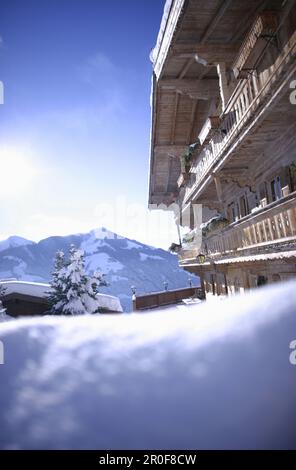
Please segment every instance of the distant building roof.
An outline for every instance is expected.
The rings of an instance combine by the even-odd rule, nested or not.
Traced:
[[[0,281],[0,285],[2,285],[5,289],[5,295],[16,294],[21,294],[30,296],[35,297],[44,298],[50,289],[50,285],[45,283],[38,283],[34,282],[20,281],[13,280],[11,281]]]
[[[117,297],[104,294],[97,294],[98,299],[99,297],[100,303],[100,308],[107,311],[114,312],[122,313],[123,311],[119,298]]]
[[[4,287],[5,289],[4,297],[13,295],[13,294],[37,298],[41,299],[45,299],[50,290],[50,284],[44,283],[28,282],[26,281],[9,280],[5,281],[0,281],[0,285]],[[104,311],[115,312],[122,313],[123,311],[120,301],[117,297],[109,295],[99,293],[97,296],[99,300],[99,307]]]

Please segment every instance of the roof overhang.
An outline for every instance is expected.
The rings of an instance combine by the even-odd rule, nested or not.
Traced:
[[[256,13],[265,4],[264,0],[212,0],[208,2],[201,0],[167,0],[156,45],[151,54],[153,65],[153,74],[151,96],[151,132],[149,194],[149,206],[162,203],[168,205],[178,200],[180,193],[184,188],[179,189],[177,183],[181,170],[180,157],[186,153],[186,148],[198,140],[199,134],[206,120],[212,113],[220,99],[220,85],[217,64],[223,64],[223,70],[229,70],[234,62],[246,32]]]
[[[184,7],[188,0],[166,0],[164,11],[158,36],[156,46],[152,52],[151,57],[153,61],[154,67],[154,73],[158,81],[162,72],[164,63],[168,54],[169,49],[178,24],[180,22],[181,16],[184,11]]]

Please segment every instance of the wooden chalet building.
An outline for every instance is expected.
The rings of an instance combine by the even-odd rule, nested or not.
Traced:
[[[296,6],[293,0],[167,0],[156,47],[152,52],[153,70],[151,150],[150,163],[149,205],[177,204],[190,232],[179,248],[180,266],[200,276],[206,295],[241,292],[249,288],[290,278],[296,274],[296,78],[295,44]],[[193,217],[195,204],[201,204],[203,208],[202,242],[200,242],[200,223]]]

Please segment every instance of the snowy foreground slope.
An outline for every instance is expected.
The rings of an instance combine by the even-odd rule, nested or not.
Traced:
[[[259,289],[254,293],[224,301],[213,301],[208,304],[181,310],[114,317],[44,318],[12,321],[0,324],[0,337],[5,347],[5,364],[0,366],[0,447],[6,449],[56,448],[87,449],[169,448],[186,449],[230,448],[296,448],[295,424],[296,420],[296,367],[290,363],[290,344],[296,337],[296,283]]]
[[[155,248],[138,242],[121,237],[101,227],[86,234],[79,234],[62,237],[50,237],[34,244],[24,240],[22,246],[16,246],[15,237],[0,243],[0,279],[13,278],[23,281],[48,282],[53,268],[53,259],[57,250],[62,250],[67,253],[72,242],[77,248],[84,250],[86,257],[86,268],[89,275],[98,269],[106,274],[106,279],[110,286],[100,289],[102,293],[118,296],[125,311],[130,311],[132,307],[131,296],[131,286],[136,286],[138,294],[163,290],[165,281],[168,282],[169,290],[188,286],[188,281],[191,276],[178,266],[178,257],[164,250]],[[195,276],[194,285],[199,285],[199,280]]]

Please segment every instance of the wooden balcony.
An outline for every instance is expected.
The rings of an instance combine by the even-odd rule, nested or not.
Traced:
[[[186,185],[186,182],[189,181],[190,177],[190,173],[188,172],[182,172],[179,177],[177,181],[177,185],[179,189],[180,188]]]
[[[220,117],[221,121],[220,132],[216,130],[215,134],[206,146],[205,145],[198,157],[196,165],[192,170],[196,175],[195,184],[190,190],[186,191],[185,204],[189,201],[193,195],[196,196],[204,179],[210,175],[218,161],[222,159],[240,133],[253,123],[259,112],[262,112],[262,107],[267,105],[276,94],[275,92],[281,87],[289,83],[291,72],[290,67],[293,67],[295,54],[296,33],[294,33],[271,68],[265,70],[264,74],[259,77],[255,74],[249,75],[248,79],[240,81],[236,89],[230,99],[225,110]]]
[[[196,232],[196,234],[194,238],[191,243],[183,244],[181,250],[178,252],[179,262],[181,264],[190,260],[196,262],[197,262],[198,257],[202,252],[202,236],[200,231],[200,233]]]
[[[198,137],[200,144],[203,145],[209,143],[209,142],[217,130],[219,129],[220,125],[220,117],[218,116],[210,116],[206,121]]]
[[[278,22],[275,12],[269,11],[263,11],[257,18],[242,45],[238,55],[233,65],[233,70],[235,77],[239,79],[243,78],[247,78],[249,73],[256,67],[256,62],[266,46],[268,40],[275,35]]]
[[[274,245],[281,244],[287,244],[290,242],[296,242],[296,191],[278,201],[276,201],[256,211],[233,223],[218,233],[208,237],[205,241],[205,247],[206,255],[214,258],[226,255],[243,255],[244,251],[257,250],[255,251],[274,249]]]
[[[193,244],[188,250],[183,248],[179,254],[179,259],[181,266],[190,263],[198,265],[203,263],[198,258],[201,254],[205,255],[205,261],[214,261],[223,258],[228,258],[239,257],[250,254],[254,254],[266,253],[279,250],[284,246],[291,244],[296,244],[296,192],[295,192],[258,210],[231,224],[217,233],[210,234],[203,238],[202,247],[199,243]]]

